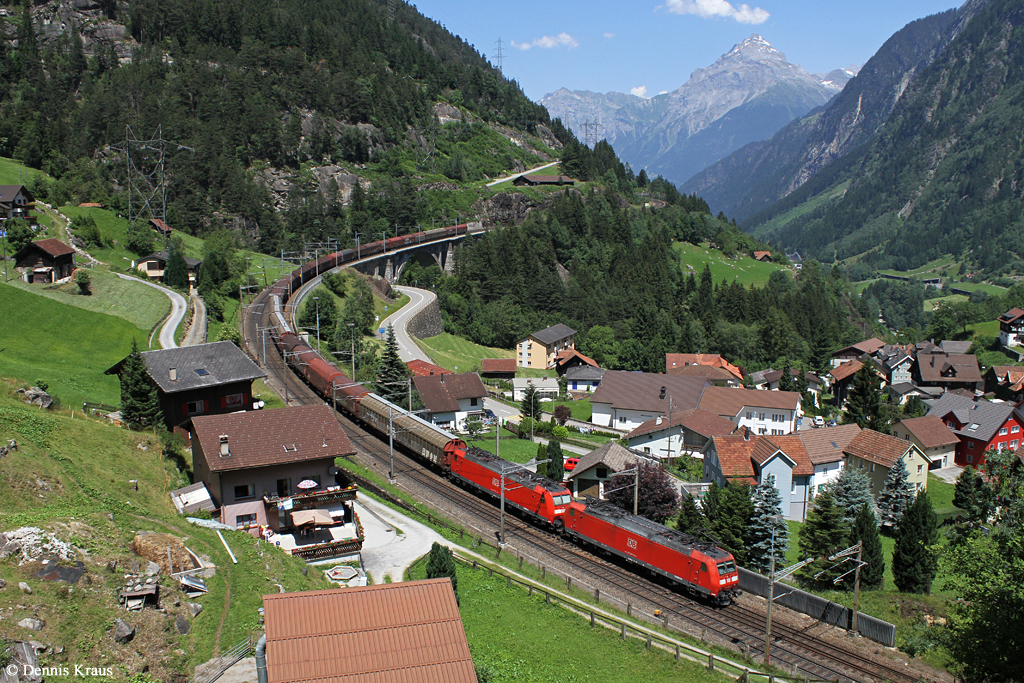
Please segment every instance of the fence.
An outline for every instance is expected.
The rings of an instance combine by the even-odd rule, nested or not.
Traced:
[[[774,601],[819,620],[846,629],[852,628],[853,611],[844,606],[786,584],[775,581]],[[895,646],[895,625],[859,612],[857,626],[861,635],[889,647]],[[744,591],[766,597],[769,591],[769,579],[759,574],[740,567],[739,587]]]
[[[190,683],[212,683],[218,679],[230,668],[239,661],[249,656],[253,650],[252,633],[217,659],[215,664],[210,664],[190,679]]]

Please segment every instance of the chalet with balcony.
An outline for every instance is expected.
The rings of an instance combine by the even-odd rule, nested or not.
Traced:
[[[1000,337],[1000,342],[1002,346],[1007,347],[1018,346],[1024,344],[1024,309],[1014,307],[999,317]]]
[[[24,220],[32,227],[38,226],[37,217],[31,212],[35,209],[34,198],[30,191],[22,185],[0,185],[0,219],[11,219],[16,218]]]
[[[862,431],[857,424],[849,424],[800,431],[798,435],[813,467],[814,472],[810,483],[812,496],[821,492],[830,483],[836,480],[842,472],[845,460],[844,448]]]
[[[22,279],[29,283],[52,283],[70,277],[75,269],[74,260],[74,250],[62,241],[54,238],[32,241],[21,249],[14,255],[15,269],[22,274]]]

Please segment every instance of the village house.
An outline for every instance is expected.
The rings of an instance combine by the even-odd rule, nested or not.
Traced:
[[[15,269],[22,274],[22,279],[28,283],[53,283],[71,276],[75,268],[74,261],[74,250],[62,241],[54,238],[33,241],[23,247],[14,255]]]
[[[990,449],[1016,451],[1022,444],[1021,429],[1024,424],[1024,418],[1016,406],[1012,404],[991,402],[981,399],[962,396],[952,393],[945,393],[931,408],[928,414],[939,418],[960,440],[955,449],[955,465],[979,467],[985,462],[985,452]]]
[[[851,360],[858,360],[863,354],[873,355],[885,346],[885,342],[877,338],[872,338],[843,348],[833,353],[831,363],[833,367],[838,367]]]
[[[629,448],[660,458],[669,458],[687,454],[700,457],[703,448],[712,437],[729,435],[738,428],[733,422],[702,408],[694,408],[689,410],[674,411],[671,416],[659,417],[644,422],[626,436]]]
[[[666,374],[677,374],[680,369],[692,366],[707,366],[725,369],[739,381],[743,380],[743,372],[736,366],[730,363],[718,354],[710,354],[666,353]]]
[[[279,534],[302,524],[293,518],[300,512],[314,509],[327,511],[321,525],[328,527],[352,522],[352,510],[345,502],[355,499],[355,490],[336,482],[334,458],[354,454],[354,449],[329,406],[321,404],[261,411],[216,415],[200,415],[192,418],[189,427],[195,480],[207,486],[222,523],[259,534],[261,526]]]
[[[556,355],[555,366],[556,372],[561,376],[566,374],[571,368],[584,366],[598,368],[599,364],[593,359],[581,353],[574,348],[560,350]]]
[[[806,515],[810,498],[810,482],[815,471],[801,440],[795,436],[756,436],[747,428],[742,433],[712,438],[703,450],[703,478],[705,482],[716,482],[720,487],[729,482],[756,486],[772,475],[781,499],[781,510],[785,518],[802,522]]]
[[[481,359],[481,377],[489,379],[493,379],[512,380],[515,376],[517,369],[516,359],[512,358],[503,358],[499,359]]]
[[[163,237],[168,237],[172,233],[172,229],[164,220],[156,218],[151,218],[149,221],[150,226],[159,234]]]
[[[610,442],[580,457],[579,461],[571,472],[566,477],[568,486],[575,496],[589,496],[603,499],[609,481],[617,473],[635,466],[639,461],[655,462],[655,459],[647,459],[615,442]]]
[[[969,391],[980,391],[984,386],[976,356],[938,352],[927,353],[919,351],[916,358],[915,375],[916,386],[941,388],[948,392],[955,389],[965,389]]]
[[[424,418],[444,429],[464,430],[466,419],[472,415],[483,415],[484,398],[488,394],[478,373],[461,373],[454,374],[419,376],[413,378],[413,383],[428,413]]]
[[[868,477],[871,492],[877,498],[884,489],[884,485],[890,469],[896,464],[897,460],[902,460],[908,472],[908,480],[914,491],[927,488],[927,478],[931,462],[914,442],[901,439],[869,429],[864,429],[844,448],[845,460],[845,467],[860,471]]]
[[[1024,366],[992,366],[983,374],[984,392],[992,395],[999,399],[1012,401],[1017,404],[1024,400]]]
[[[267,377],[265,373],[231,341],[211,343],[170,349],[147,351],[140,354],[157,389],[159,405],[167,430],[174,430],[193,416],[253,410],[252,381]],[[105,372],[105,374],[120,374],[123,360]]]
[[[835,404],[841,409],[845,406],[849,389],[857,372],[863,367],[863,363],[858,360],[850,360],[830,370],[828,374],[831,379],[832,392]]]
[[[575,331],[563,324],[559,323],[534,333],[517,343],[517,359],[519,367],[527,367],[541,369],[553,368],[559,351],[575,348]]]
[[[912,382],[914,359],[904,348],[894,345],[887,345],[876,353],[876,357],[881,365],[886,380],[889,385],[893,385]]]
[[[37,217],[31,212],[35,209],[34,198],[30,191],[22,185],[0,185],[0,219],[23,219],[32,227],[38,227]]]
[[[1007,347],[1018,346],[1024,344],[1024,313],[1024,309],[1015,307],[999,316],[1000,342],[1003,347]]]
[[[763,262],[770,263],[772,262],[771,253],[770,251],[753,251],[753,259],[757,261]]]
[[[801,431],[798,434],[814,470],[810,484],[812,497],[823,491],[826,485],[836,480],[842,471],[845,458],[844,449],[862,431],[856,423]]]
[[[604,373],[600,385],[591,395],[592,413],[591,421],[595,424],[628,433],[644,422],[669,413],[670,402],[674,410],[684,410],[698,407],[701,395],[709,383],[702,378],[611,370]]]
[[[512,380],[513,389],[512,400],[518,402],[522,401],[528,388],[532,385],[536,390],[538,399],[542,400],[546,399],[553,400],[559,396],[559,386],[558,379],[553,378],[516,378]]]
[[[148,278],[163,282],[169,256],[168,252],[165,250],[150,254],[139,259],[136,264],[136,270],[143,272]],[[194,285],[201,262],[201,260],[188,257],[184,257],[190,285]]]
[[[944,392],[940,389],[930,388],[920,388],[909,382],[902,382],[897,384],[885,387],[884,392],[889,396],[889,401],[897,403],[900,405],[906,405],[910,398],[916,397],[922,400],[937,398]]]
[[[802,415],[801,396],[796,392],[775,391],[771,392],[742,389],[734,389],[711,386],[704,389],[698,406],[732,421],[738,428],[748,428],[755,434],[783,435],[796,431],[798,418]]]
[[[738,388],[742,387],[742,382],[736,378],[734,374],[723,368],[707,365],[688,365],[672,369],[672,374],[676,376],[682,376],[703,378],[713,385],[723,387]]]
[[[419,683],[429,681],[448,683],[477,683],[477,677],[455,594],[449,578],[431,579],[301,592],[272,593],[263,596],[263,613],[266,630],[256,646],[256,667],[262,683],[309,683],[313,681],[347,681],[351,683]]]
[[[579,365],[568,369],[564,375],[568,392],[575,395],[580,395],[592,393],[600,384],[603,377],[606,371],[601,368],[588,365]]]
[[[936,415],[928,415],[917,418],[907,418],[898,422],[891,427],[891,432],[894,437],[911,441],[917,445],[932,464],[934,469],[948,467],[954,464],[956,447],[960,441],[957,435]]]

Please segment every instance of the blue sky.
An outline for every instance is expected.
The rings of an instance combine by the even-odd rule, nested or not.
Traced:
[[[765,0],[748,4],[726,0],[515,0],[501,3],[494,0],[419,0],[413,3],[419,10],[471,44],[494,63],[498,39],[503,43],[505,75],[519,82],[528,97],[535,100],[560,87],[578,90],[634,92],[648,96],[676,89],[686,81],[694,69],[707,66],[752,33],[759,33],[790,60],[814,73],[865,62],[896,31],[913,20],[958,6],[956,0]]]

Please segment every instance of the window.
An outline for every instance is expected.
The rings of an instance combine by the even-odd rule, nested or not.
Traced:
[[[753,416],[753,413],[749,411],[746,414],[746,419],[750,420]]]
[[[973,456],[971,455],[967,455],[966,459],[968,463],[973,463]]]
[[[706,563],[701,562],[700,571],[706,573],[708,570]]]
[[[946,423],[948,428],[953,429],[955,429],[955,426],[953,421],[949,421]]]
[[[1010,450],[1014,450],[1015,451],[1018,447],[1018,440],[1014,440],[1010,442]]]
[[[767,429],[762,427],[763,428],[759,428],[759,434],[763,434],[762,435],[767,433]]]
[[[255,497],[255,489],[253,484],[246,484],[244,485],[238,485],[234,486],[234,496],[235,500],[250,498]]]
[[[999,429],[998,435],[1002,436],[1007,434],[1008,432],[1007,426]]]
[[[791,480],[791,493],[795,493],[796,491],[796,486],[795,479],[793,480]]]
[[[158,271],[161,269],[158,261],[148,261],[146,264],[146,271]]]
[[[1013,434],[1019,433],[1020,429],[1020,427],[1016,425],[1011,428],[1010,432]]]
[[[278,479],[276,485],[278,496],[282,498],[289,497],[291,494],[291,478]]]
[[[596,476],[603,479],[608,477],[608,471],[606,467],[596,467]]]
[[[205,401],[196,401],[194,402],[190,402],[186,404],[187,413],[191,415],[205,412]]]
[[[643,450],[646,453],[651,453],[651,451],[649,447],[644,447]]]
[[[920,474],[923,472],[923,465],[918,465],[917,468],[917,473]]]
[[[765,421],[765,413],[759,413],[759,419],[763,421],[764,419]]]
[[[619,416],[618,420],[620,424],[622,424],[626,422],[626,420],[625,416]]]
[[[244,395],[240,393],[229,395],[224,397],[224,403],[225,407],[237,407],[243,404]]]
[[[478,406],[478,403],[479,399],[475,397],[474,397],[470,399],[470,406],[474,407]]]
[[[875,464],[873,463],[871,463],[870,467],[870,471],[873,472],[875,471]]]
[[[974,448],[974,442],[972,441],[968,441],[967,444],[967,446],[969,450],[973,450]]]
[[[1004,450],[1006,445],[1006,442],[1000,442],[996,445],[997,450]]]
[[[251,513],[253,514],[237,515],[235,519],[236,527],[242,527],[248,524],[255,524],[257,521],[257,513]]]

